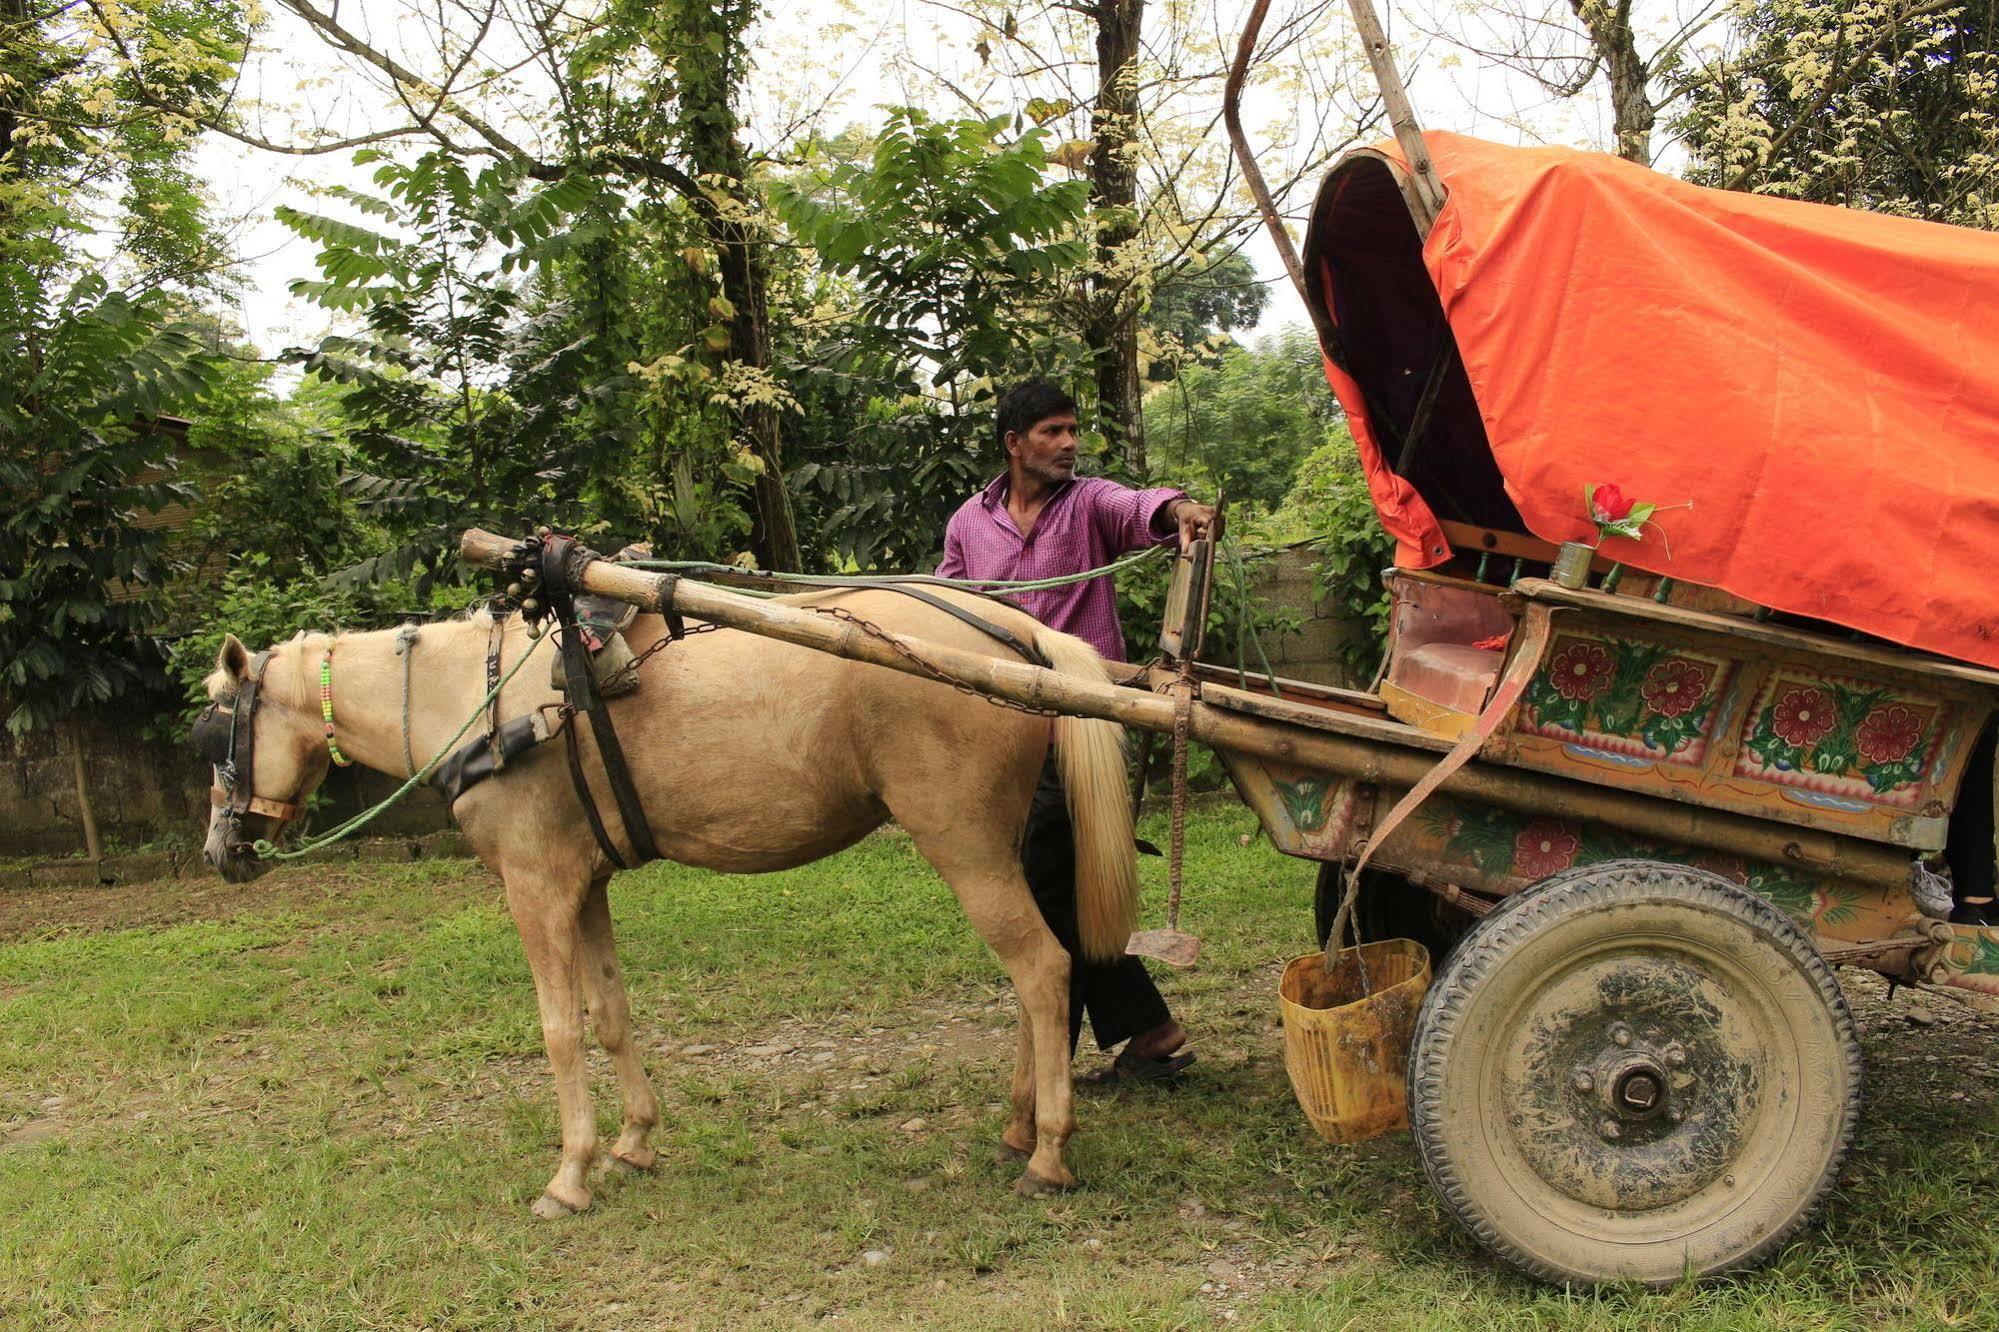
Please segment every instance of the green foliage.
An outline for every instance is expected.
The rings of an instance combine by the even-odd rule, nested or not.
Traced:
[[[1214,256],[1192,255],[1158,275],[1141,322],[1150,342],[1149,379],[1172,379],[1188,364],[1212,365],[1234,344],[1227,334],[1254,329],[1269,303],[1269,288],[1256,278],[1254,267],[1238,250]]]
[[[1009,118],[933,120],[917,110],[897,109],[863,161],[840,155],[841,144],[820,144],[812,169],[771,184],[772,203],[791,231],[816,251],[825,276],[811,327],[819,340],[801,351],[802,405],[792,480],[824,513],[820,539],[838,557],[853,564],[913,568],[933,559],[947,514],[1001,465],[992,437],[992,407],[1006,383],[1036,372],[1071,381],[1087,373],[1083,345],[1046,313],[1088,256],[1079,231],[1089,195],[1082,180],[1050,182],[1047,134],[1037,129],[1009,138]]]
[[[178,638],[169,651],[167,666],[181,705],[183,723],[207,703],[201,682],[214,668],[224,636],[231,633],[256,648],[283,642],[302,632],[326,632],[363,625],[369,620],[368,605],[354,589],[332,587],[314,576],[286,576],[271,558],[260,554],[242,559],[209,594],[207,621],[199,628]]]
[[[132,693],[147,684],[145,633],[158,619],[157,592],[164,574],[162,532],[143,524],[142,517],[190,495],[174,478],[173,441],[149,423],[199,392],[205,371],[193,330],[172,320],[158,296],[132,300],[90,273],[57,290],[58,266],[0,265],[0,477],[9,501],[0,515],[0,695],[5,698],[7,728],[14,734],[50,726],[72,711]]]
[[[1703,184],[1718,185],[1999,230],[1999,7],[1990,0],[1972,0],[1954,7],[1913,6],[1890,0],[1753,0],[1738,13],[1737,48],[1687,82],[1688,105],[1678,124],[1692,160],[1688,176]]]
[[[548,334],[565,323],[560,310],[532,305],[523,272],[590,239],[591,229],[564,221],[597,201],[595,186],[577,177],[537,185],[514,163],[478,170],[444,153],[429,153],[406,165],[367,152],[357,156],[379,163],[373,177],[380,194],[337,192],[360,211],[390,221],[388,230],[282,207],[277,216],[300,235],[318,243],[321,280],[294,283],[293,291],[333,311],[364,311],[365,333],[328,336],[307,360],[307,369],[347,387],[342,407],[356,421],[351,440],[360,464],[342,483],[363,514],[396,538],[390,549],[341,573],[350,582],[413,577],[421,597],[438,577],[456,574],[455,533],[468,524],[514,529],[542,519],[588,531],[585,486],[629,442],[629,428],[614,409],[633,386],[628,376],[597,376],[591,330],[560,343]]]
[[[1246,502],[1267,513],[1284,501],[1303,457],[1321,442],[1338,406],[1326,387],[1315,340],[1308,330],[1291,327],[1251,348],[1230,346],[1214,365],[1195,365],[1148,399],[1146,415],[1149,461],[1155,477],[1164,475],[1200,494],[1228,493],[1232,507]]]

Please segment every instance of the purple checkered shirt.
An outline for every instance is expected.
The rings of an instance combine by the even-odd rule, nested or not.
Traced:
[[[1185,492],[1170,487],[1135,490],[1103,478],[1074,478],[1050,496],[1027,537],[1023,538],[1006,509],[1008,478],[1004,473],[958,508],[947,525],[943,557],[935,572],[940,576],[960,579],[1022,581],[1064,576],[1100,567],[1131,551],[1177,540],[1177,527],[1164,524],[1163,509]],[[1007,599],[1050,627],[1085,639],[1107,660],[1126,660],[1112,577],[1104,576],[1057,588],[1008,594]]]

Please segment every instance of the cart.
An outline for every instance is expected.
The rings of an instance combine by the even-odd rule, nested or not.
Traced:
[[[1999,335],[1978,316],[1999,294],[1999,236],[1698,189],[1611,159],[1432,135],[1409,143],[1352,153],[1328,177],[1315,211],[1304,264],[1330,380],[1345,407],[1383,523],[1399,542],[1386,666],[1365,691],[1250,677],[1196,662],[1210,557],[1181,560],[1157,664],[1125,685],[1099,684],[756,600],[695,580],[589,563],[588,590],[951,682],[1021,704],[1185,734],[1213,748],[1279,850],[1322,863],[1317,906],[1323,942],[1342,881],[1357,883],[1359,935],[1416,938],[1436,964],[1406,1059],[1407,1116],[1428,1175],[1448,1208],[1493,1252],[1543,1280],[1663,1284],[1758,1263],[1797,1231],[1836,1179],[1860,1110],[1862,1060],[1837,965],[1999,1003],[1999,931],[1964,906],[1993,885],[1993,714],[1999,706],[1999,618],[1987,587],[1999,557]],[[1589,486],[1606,481],[1690,507],[1590,550]],[[512,543],[468,532],[466,558],[499,568]],[[1518,257],[1540,248],[1561,260],[1537,288]],[[1919,346],[1906,335],[1915,308],[1937,311]],[[1889,448],[1920,420],[1922,449]]]

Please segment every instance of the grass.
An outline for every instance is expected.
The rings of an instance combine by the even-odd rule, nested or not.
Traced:
[[[534,1223],[526,1210],[555,1164],[556,1123],[528,976],[495,884],[467,863],[298,867],[207,898],[179,923],[120,927],[115,910],[15,931],[0,953],[0,1327],[13,1328],[585,1328],[859,1326],[1181,1328],[1834,1328],[1999,1326],[1999,1133],[1990,1074],[1999,1063],[1999,1021],[1951,1011],[1925,1032],[1882,1003],[1866,1007],[1873,1100],[1829,1212],[1762,1272],[1667,1292],[1566,1293],[1530,1283],[1489,1262],[1432,1200],[1406,1135],[1336,1150],[1310,1135],[1285,1083],[1271,996],[1283,961],[1308,947],[1310,867],[1241,841],[1255,825],[1241,808],[1215,805],[1190,820],[1187,924],[1208,940],[1201,967],[1165,983],[1202,1052],[1192,1086],[1081,1098],[1072,1161],[1087,1187],[1052,1203],[1017,1200],[993,1155],[1013,1046],[1011,1000],[998,969],[904,837],[887,833],[818,866],[758,880],[726,879],[659,865],[617,880],[612,898],[639,1029],[666,1112],[659,1172],[599,1180],[596,1209],[561,1223]],[[614,1133],[617,1105],[607,1066],[595,1061],[601,1124]],[[142,920],[174,885],[118,887]],[[1163,867],[1145,863],[1155,902]]]

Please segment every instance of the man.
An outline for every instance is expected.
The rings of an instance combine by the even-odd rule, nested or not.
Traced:
[[[958,509],[948,523],[938,576],[1011,581],[1059,577],[1102,566],[1128,551],[1178,540],[1182,548],[1208,532],[1214,511],[1173,488],[1132,489],[1106,479],[1075,476],[1078,424],[1074,399],[1044,380],[1019,383],[1002,397],[997,410],[997,431],[1007,470]],[[1182,1049],[1188,1039],[1138,957],[1127,956],[1110,963],[1088,963],[1078,947],[1072,839],[1064,795],[1052,760],[1035,791],[1022,844],[1022,868],[1044,917],[1072,959],[1070,1010],[1072,1050],[1087,1010],[1100,1049],[1125,1045],[1101,1080],[1164,1080],[1173,1078],[1194,1059]],[[1045,624],[1089,641],[1107,661],[1126,660],[1112,579],[1106,576],[1053,589],[1012,594],[1009,598]]]

